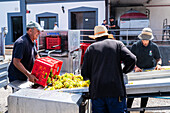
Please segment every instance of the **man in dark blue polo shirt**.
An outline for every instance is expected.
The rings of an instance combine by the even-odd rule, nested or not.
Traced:
[[[29,81],[34,82],[38,79],[33,75],[31,73],[32,67],[33,69],[33,64],[36,58],[38,58],[38,56],[36,48],[34,42],[34,40],[36,40],[40,34],[40,30],[41,31],[43,30],[37,22],[31,21],[30,21],[27,26],[27,33],[16,40],[14,44],[13,52],[12,56],[12,60],[9,67],[8,72],[9,81],[11,82],[17,80],[26,81],[28,77],[28,79]]]
[[[137,58],[137,62],[135,67],[134,70],[136,72],[142,72],[143,69],[151,68],[155,67],[156,71],[157,70],[161,69],[162,60],[161,59],[160,51],[157,45],[151,41],[154,37],[152,33],[152,30],[149,28],[145,28],[141,31],[143,32],[138,36],[140,40],[133,44],[131,49],[132,53],[134,53],[135,54]],[[148,99],[149,98],[142,98],[141,101],[141,107],[146,107],[146,106]],[[130,108],[132,105],[132,101],[133,103],[134,98],[129,98],[127,102],[127,106]],[[156,67],[154,64],[154,59],[156,62]],[[142,113],[144,113],[144,111],[139,112]]]

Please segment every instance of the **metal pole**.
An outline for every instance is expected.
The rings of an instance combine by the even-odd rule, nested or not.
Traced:
[[[27,3],[26,5],[26,0],[20,0],[20,8],[23,19],[22,21],[23,25],[23,34],[27,33],[26,32],[26,7]]]
[[[105,21],[106,19],[108,23],[109,22],[110,10],[110,0],[105,0]]]
[[[1,35],[2,39],[1,41],[2,47],[2,54],[5,60],[5,39],[7,32],[7,31],[6,27],[2,27],[1,29],[2,33],[2,37]]]
[[[108,0],[105,0],[105,18],[108,22]]]
[[[126,40],[127,46],[129,46],[128,37],[128,29],[127,31]]]

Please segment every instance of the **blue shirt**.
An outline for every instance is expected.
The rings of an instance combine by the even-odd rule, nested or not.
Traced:
[[[24,74],[14,66],[13,62],[13,58],[16,58],[21,59],[21,62],[26,69],[31,72],[31,70],[32,70],[36,55],[37,55],[37,52],[35,44],[33,43],[28,34],[26,34],[22,36],[15,41],[13,50],[12,59],[12,60],[9,67],[8,71],[9,81],[11,82],[15,80],[23,80],[23,81],[27,80],[27,78],[25,74]]]

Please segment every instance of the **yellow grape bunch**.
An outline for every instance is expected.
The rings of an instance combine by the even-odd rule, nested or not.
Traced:
[[[51,84],[50,85],[50,86],[48,85],[48,87],[44,89],[47,90],[54,90],[64,88],[78,88],[85,87],[89,87],[90,83],[90,80],[88,80],[84,81],[82,76],[80,75],[75,75],[72,73],[66,73],[62,75],[52,75],[52,72],[51,72],[48,78],[47,83],[47,84]]]

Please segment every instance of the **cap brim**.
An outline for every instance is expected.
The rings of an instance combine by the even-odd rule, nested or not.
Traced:
[[[43,28],[39,27],[38,28],[33,26],[27,26],[27,28],[36,28],[38,31],[43,32],[45,30]]]
[[[103,33],[101,34],[93,35],[89,35],[89,38],[95,39],[99,37],[106,36],[110,35],[107,33]]]
[[[43,32],[44,30],[44,29],[40,27],[36,29],[40,31]]]

